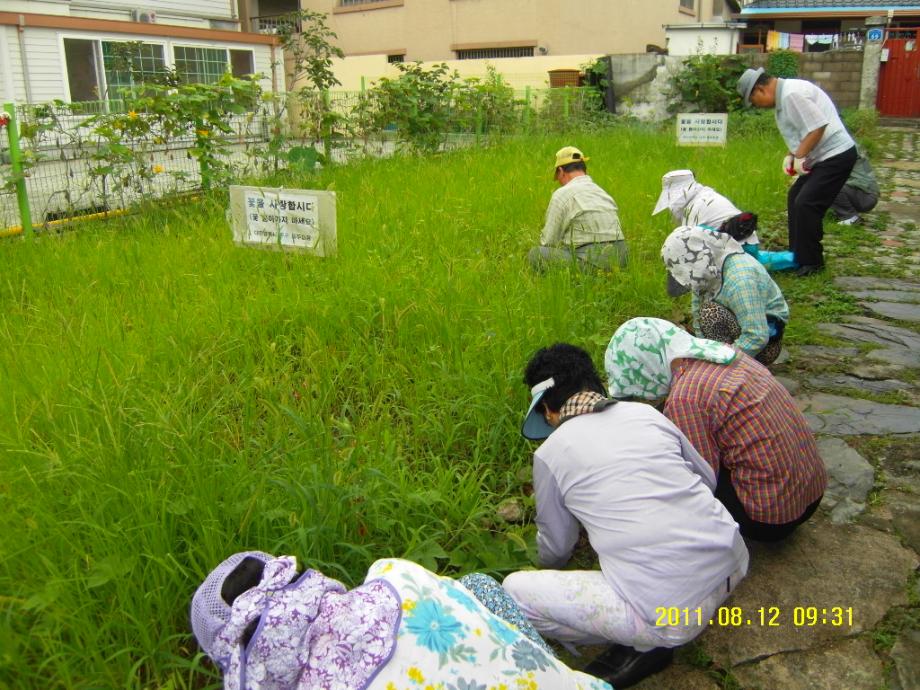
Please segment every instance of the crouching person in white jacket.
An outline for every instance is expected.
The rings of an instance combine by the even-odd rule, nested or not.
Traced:
[[[673,650],[701,633],[718,608],[746,574],[749,556],[736,523],[713,494],[716,478],[709,464],[700,456],[677,427],[648,404],[610,401],[588,352],[571,345],[559,344],[537,351],[526,368],[525,379],[534,396],[521,433],[530,440],[546,439],[534,453],[533,468],[537,515],[539,563],[544,570],[515,572],[502,583],[542,636],[573,645],[614,643],[584,669],[620,690],[665,667],[672,661]],[[600,563],[600,571],[560,570],[569,560],[577,541],[583,526]],[[667,612],[675,609],[681,612],[677,626]]]

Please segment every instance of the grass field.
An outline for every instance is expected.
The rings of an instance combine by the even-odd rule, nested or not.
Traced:
[[[192,592],[209,569],[230,553],[247,547],[293,554],[352,585],[376,557],[404,556],[451,575],[476,569],[500,573],[525,565],[531,556],[532,527],[500,525],[493,512],[502,499],[521,496],[532,449],[517,433],[529,396],[521,380],[523,365],[536,348],[562,339],[584,346],[601,362],[605,344],[620,322],[637,314],[673,318],[687,307],[666,297],[659,250],[670,221],[650,216],[664,171],[685,166],[782,235],[786,182],[779,170],[784,147],[776,134],[734,140],[725,149],[677,149],[671,132],[626,127],[588,136],[516,139],[496,146],[421,159],[368,160],[291,183],[338,192],[339,258],[324,260],[237,248],[231,242],[220,195],[182,206],[159,208],[54,236],[0,244],[0,506],[0,688],[215,688],[219,678],[204,666],[189,632],[187,612]],[[535,276],[526,266],[526,252],[536,241],[553,183],[550,164],[555,150],[572,142],[591,156],[590,173],[617,200],[632,256],[628,269],[605,277],[562,270]]]

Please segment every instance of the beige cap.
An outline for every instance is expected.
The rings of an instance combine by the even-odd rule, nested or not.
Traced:
[[[574,162],[591,160],[589,158],[584,156],[580,150],[570,145],[559,150],[556,154],[554,170],[559,167],[567,165]]]

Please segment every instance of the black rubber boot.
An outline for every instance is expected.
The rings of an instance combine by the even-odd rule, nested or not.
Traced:
[[[672,663],[674,651],[672,648],[656,648],[646,652],[639,652],[630,647],[619,645],[612,645],[585,667],[584,672],[607,681],[617,690],[622,690],[634,685],[646,677],[662,670]]]

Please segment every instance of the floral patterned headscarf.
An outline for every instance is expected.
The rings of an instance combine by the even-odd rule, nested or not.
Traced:
[[[375,580],[349,591],[339,582],[311,569],[298,577],[295,558],[284,556],[267,561],[260,583],[239,595],[233,602],[229,619],[205,651],[223,669],[225,690],[293,690],[297,688],[335,688],[343,690],[363,690],[393,655],[401,616],[401,601],[393,587],[383,580]],[[260,621],[256,632],[247,645],[242,643],[246,629],[255,619]]]
[[[686,358],[703,360],[719,364],[730,364],[738,354],[731,346],[714,341],[695,337],[670,322],[661,319],[644,317],[629,320],[619,327],[609,342],[605,355],[605,368],[608,379],[609,396],[616,399],[630,398],[653,400],[666,396],[670,390],[672,378],[671,364],[675,359]]]
[[[722,287],[722,270],[725,259],[734,254],[744,254],[744,250],[740,244],[728,235],[698,226],[679,226],[669,235],[662,246],[661,255],[670,276],[682,286],[688,287],[703,301],[711,301]]]

